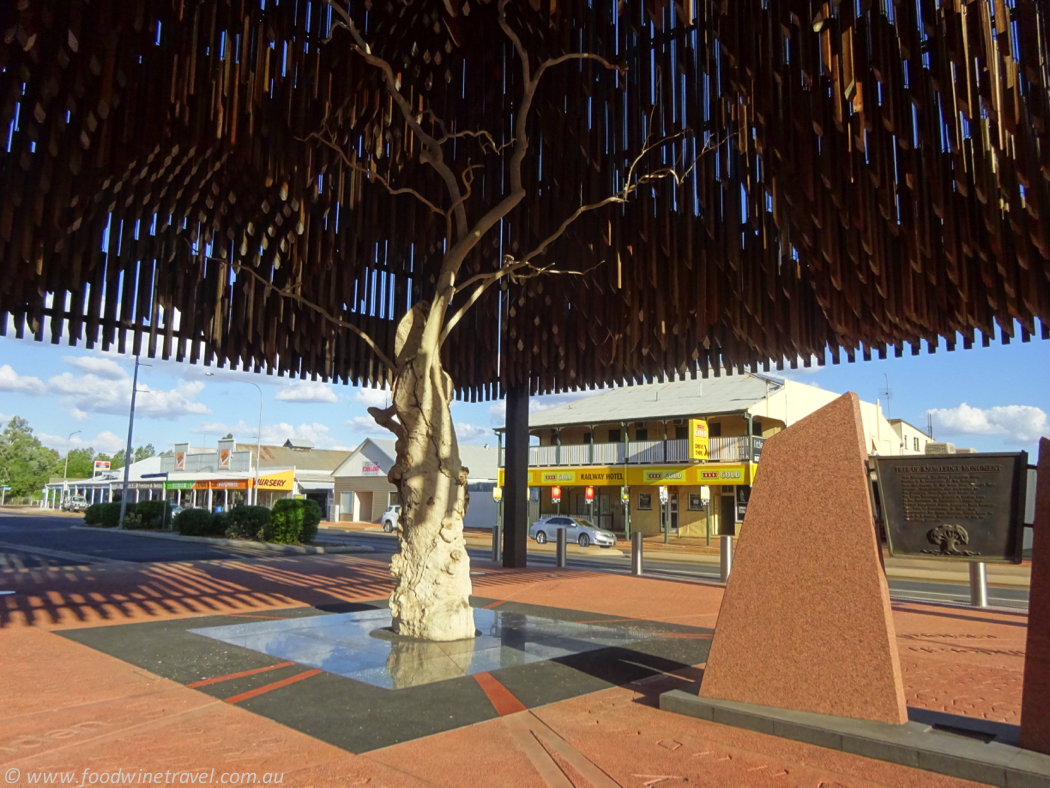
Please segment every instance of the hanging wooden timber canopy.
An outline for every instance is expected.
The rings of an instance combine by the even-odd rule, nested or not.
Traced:
[[[680,187],[670,178],[638,191],[629,202],[582,215],[540,262],[583,275],[550,275],[489,290],[445,344],[445,365],[463,399],[490,399],[512,384],[547,393],[818,356],[853,357],[972,343],[1047,335],[1050,322],[1050,12],[1037,0],[609,0],[512,0],[507,17],[537,62],[568,52],[590,51],[626,68],[622,73],[577,60],[549,70],[529,119],[528,196],[467,261],[470,275],[495,269],[505,255],[531,249],[577,207],[615,192],[647,142],[680,134],[641,166],[689,165],[707,147]],[[446,209],[448,197],[373,68],[351,50],[352,38],[320,0],[10,0],[0,5],[0,134],[0,334],[12,319],[16,335],[343,382],[383,384],[388,373],[349,324],[362,329],[391,356],[396,323],[412,303],[431,294],[446,237],[444,220],[411,195],[392,195],[369,171]],[[376,53],[398,69],[402,91],[426,118],[440,117],[450,132],[488,130],[498,144],[507,143],[521,90],[520,61],[497,23],[495,0],[354,0],[343,4]],[[445,160],[475,177],[467,207],[476,215],[503,195],[506,161],[469,136],[445,143]]]

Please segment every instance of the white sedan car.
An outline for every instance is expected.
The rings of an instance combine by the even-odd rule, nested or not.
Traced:
[[[592,544],[605,548],[614,546],[616,542],[615,534],[610,531],[596,527],[589,521],[578,517],[560,516],[549,516],[535,522],[529,529],[529,537],[535,539],[538,544],[543,544],[550,540],[556,540],[558,528],[565,528],[567,541],[577,543],[582,547],[586,547]]]
[[[393,505],[388,507],[382,516],[381,521],[384,532],[391,533],[398,528],[398,522],[401,505]]]

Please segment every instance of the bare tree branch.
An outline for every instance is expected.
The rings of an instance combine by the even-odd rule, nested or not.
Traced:
[[[256,272],[249,266],[228,261],[224,259],[200,254],[201,258],[233,269],[235,273],[244,273],[259,283],[268,290],[282,297],[290,299],[317,313],[332,324],[349,330],[356,334],[372,349],[379,361],[383,363],[391,372],[396,372],[396,364],[386,355],[369,334],[358,327],[333,315],[327,310],[306,298],[298,291],[278,287]]]
[[[661,179],[672,178],[680,186],[703,156],[713,151],[730,137],[714,146],[707,146],[699,153],[685,170],[679,173],[673,166],[659,169],[631,181],[639,164],[650,152],[684,136],[686,130],[666,137],[653,144],[646,144],[641,152],[631,163],[628,170],[628,180],[623,189],[597,202],[581,205],[535,248],[520,259],[514,259],[508,255],[504,257],[503,266],[498,270],[479,274],[459,284],[455,290],[462,291],[474,284],[478,283],[466,302],[448,321],[441,335],[441,343],[447,339],[453,328],[491,285],[506,277],[532,278],[541,274],[558,273],[574,275],[583,275],[589,272],[564,271],[553,271],[553,264],[539,268],[532,264],[533,259],[545,253],[554,242],[583,214],[611,204],[625,203],[633,192],[645,184]],[[525,277],[520,273],[523,269],[532,269]]]
[[[413,196],[431,211],[441,216],[447,216],[448,212],[441,209],[435,205],[416,190],[408,187],[394,187],[385,176],[362,165],[348,156],[333,140],[318,132],[313,132],[305,138],[296,138],[305,141],[315,139],[335,152],[347,168],[364,174],[371,180],[375,180],[385,187],[392,196],[403,194],[408,194]]]
[[[385,60],[373,54],[371,48],[364,39],[348,12],[338,4],[338,0],[323,0],[327,5],[333,9],[340,18],[334,25],[343,27],[349,31],[355,42],[354,50],[371,65],[380,70],[384,77],[387,91],[398,106],[407,124],[421,141],[424,149],[419,156],[420,161],[431,165],[444,181],[453,203],[460,202],[453,210],[457,234],[461,238],[468,235],[468,222],[465,209],[460,199],[461,195],[458,181],[453,171],[444,161],[441,145],[437,139],[425,131],[407,98],[400,92],[400,81],[390,64]]]

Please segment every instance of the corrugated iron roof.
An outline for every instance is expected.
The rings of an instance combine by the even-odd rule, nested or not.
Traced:
[[[529,422],[530,428],[613,423],[623,421],[659,420],[744,411],[754,405],[784,385],[784,380],[758,375],[746,375],[672,382],[619,388],[548,409],[530,413]]]

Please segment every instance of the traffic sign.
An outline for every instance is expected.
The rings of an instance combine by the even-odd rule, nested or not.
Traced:
[[[666,504],[669,499],[668,488],[665,486],[659,486],[659,496],[661,504]]]
[[[561,488],[558,486],[553,486],[551,489],[551,500],[555,503],[560,502],[561,498]]]
[[[498,502],[502,500],[502,494],[503,492],[501,487],[497,486],[493,488],[492,494],[494,501]]]
[[[585,497],[588,502],[593,502],[595,493],[593,486],[587,486],[585,490]]]

